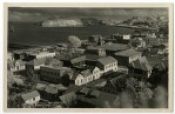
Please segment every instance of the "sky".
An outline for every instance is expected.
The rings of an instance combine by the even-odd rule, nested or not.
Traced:
[[[40,7],[36,8],[28,7],[10,7],[9,10],[9,21],[16,22],[38,22],[53,19],[71,19],[90,18],[111,19],[123,20],[124,19],[130,18],[134,16],[155,16],[160,15],[167,16],[168,14],[168,10],[165,8],[58,8]]]

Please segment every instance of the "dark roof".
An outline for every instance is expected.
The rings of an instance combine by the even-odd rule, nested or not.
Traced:
[[[41,66],[40,70],[43,71],[48,71],[53,72],[53,69],[55,73],[60,73],[60,76],[64,76],[62,75],[65,74],[67,73],[67,74],[72,72],[72,69],[68,67],[64,67],[50,66]]]
[[[85,61],[86,60],[86,56],[81,56],[73,58],[70,60],[72,64],[79,63],[77,62]]]
[[[99,56],[94,54],[86,54],[86,60],[91,60],[95,61],[95,60],[99,59]]]
[[[147,71],[152,70],[152,68],[148,61],[146,57],[145,56],[141,58],[140,58],[135,61],[134,61],[130,64],[133,68],[138,69],[142,69],[140,70]]]
[[[141,55],[141,52],[139,52],[133,49],[128,49],[123,51],[117,52],[114,54],[117,56],[124,56],[131,57],[129,56],[139,55],[137,54]]]
[[[28,65],[32,65],[36,66],[40,65],[45,64],[46,59],[44,58],[40,58],[42,59],[35,59],[28,62],[27,63]]]
[[[41,66],[40,69],[40,71],[48,71],[53,72],[54,69],[54,72],[59,73],[60,73],[61,69],[60,71],[60,67],[47,66]]]
[[[118,61],[114,58],[110,56],[106,56],[108,57],[103,57],[98,59],[98,63],[99,62],[104,65],[106,65],[110,63],[116,62]]]
[[[35,97],[40,96],[39,92],[37,91],[31,91],[33,92],[26,93],[21,95],[21,96],[24,101],[29,100]]]
[[[117,51],[124,50],[129,48],[128,45],[117,43],[107,43],[105,44],[101,47],[109,51]]]

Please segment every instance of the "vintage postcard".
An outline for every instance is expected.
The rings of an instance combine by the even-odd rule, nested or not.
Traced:
[[[6,3],[4,6],[4,57],[4,111],[31,112],[66,112],[70,111],[95,112],[128,112],[132,111],[157,112],[169,112],[173,110],[173,9],[173,4],[145,4],[141,3],[135,4],[98,4],[90,3],[86,4],[78,3],[71,4],[57,3],[39,4],[41,3]]]

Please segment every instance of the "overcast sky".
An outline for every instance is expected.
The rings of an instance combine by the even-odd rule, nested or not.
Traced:
[[[26,8],[14,7],[16,8],[13,7],[9,8],[9,21],[28,22],[34,22],[46,20],[50,19],[61,18],[71,19],[78,18],[100,18],[104,19],[105,18],[110,19],[114,19],[121,20],[129,18],[133,16],[155,16],[162,15],[167,17],[168,13],[168,10],[165,8],[136,8],[132,9],[126,8],[30,8],[24,7]]]

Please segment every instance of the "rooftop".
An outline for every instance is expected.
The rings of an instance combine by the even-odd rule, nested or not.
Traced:
[[[78,56],[80,57],[73,58],[70,60],[72,64],[79,63],[77,62],[85,61],[86,60],[86,56]]]
[[[37,66],[38,65],[45,64],[46,59],[44,58],[40,58],[42,59],[35,59],[28,62],[25,64]]]
[[[39,92],[37,91],[31,91],[33,92],[26,93],[21,95],[23,100],[26,100],[24,101],[29,100],[35,97],[40,96]]]
[[[58,93],[58,88],[54,85],[51,84],[49,85],[45,88],[45,90],[47,93],[56,94]]]
[[[124,50],[129,48],[128,45],[117,43],[107,43],[103,45],[102,44],[102,48],[103,48],[109,51],[117,51]]]
[[[117,52],[116,51],[115,55],[120,56],[127,56],[128,57],[136,55],[140,55],[142,53],[140,52],[139,52],[133,49],[128,49],[123,51]]]
[[[95,61],[95,60],[99,59],[99,56],[94,54],[86,54],[86,60],[91,60]]]
[[[103,57],[98,59],[98,63],[99,62],[104,65],[110,64],[111,63],[116,62],[118,61],[114,58],[110,56],[106,56],[108,57]]]
[[[43,83],[37,83],[36,88],[38,90],[44,90],[45,89],[47,85]]]

